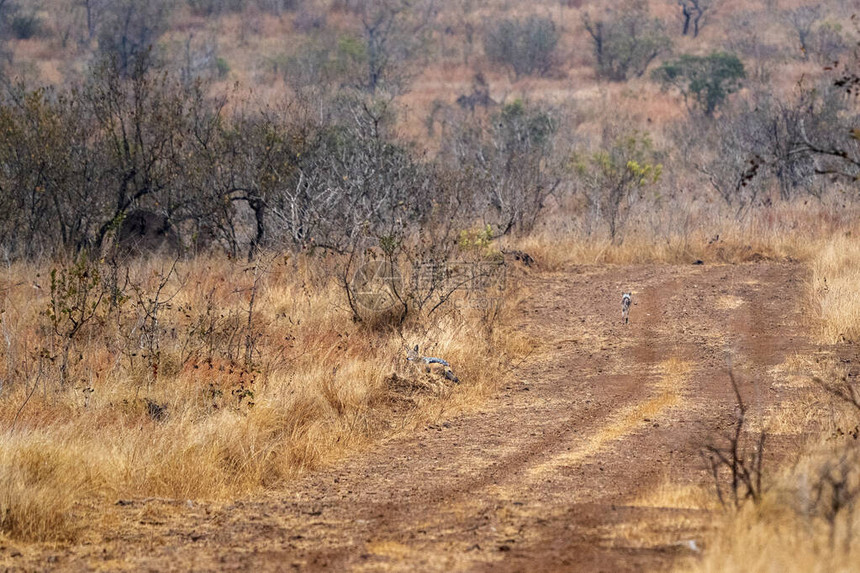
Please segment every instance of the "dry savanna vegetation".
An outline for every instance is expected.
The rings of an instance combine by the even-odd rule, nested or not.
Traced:
[[[860,529],[860,396],[855,345],[860,342],[860,196],[860,115],[858,111],[860,25],[851,2],[791,0],[576,0],[524,2],[455,0],[12,0],[0,4],[0,536],[16,544],[74,544],[81,536],[82,519],[124,500],[231,500],[289,488],[296,479],[453,416],[473,412],[508,385],[523,362],[553,354],[544,341],[524,334],[522,304],[543,278],[606,266],[754,265],[762,262],[796,265],[804,288],[803,327],[814,343],[774,371],[804,396],[780,411],[758,411],[731,377],[737,405],[730,432],[701,445],[704,480],[665,480],[629,506],[693,509],[719,516],[702,551],[679,566],[699,570],[850,570],[857,560]],[[694,365],[667,356],[664,393],[625,408],[594,446],[563,459],[580,464],[630,432],[628,427],[682,403],[676,388]],[[405,354],[414,347],[451,365],[441,377]],[[770,437],[789,434],[797,439],[770,451]],[[724,311],[745,303],[728,293],[720,301]]]
[[[410,430],[439,416],[465,410],[495,388],[512,358],[524,350],[506,329],[503,299],[493,301],[493,307],[476,307],[460,296],[460,308],[444,309],[420,321],[407,320],[396,331],[389,324],[368,326],[353,321],[343,289],[323,270],[329,262],[265,256],[253,264],[203,257],[186,262],[156,258],[126,266],[119,284],[110,281],[110,266],[81,258],[75,266],[54,268],[12,264],[4,275],[4,394],[3,409],[2,522],[5,533],[27,539],[73,539],[81,524],[72,518],[75,501],[145,496],[191,499],[225,499],[283,483],[290,478],[364,448],[375,440]],[[469,383],[459,388],[406,363],[405,348],[415,342],[457,365],[456,376]],[[29,280],[45,283],[38,291]]]

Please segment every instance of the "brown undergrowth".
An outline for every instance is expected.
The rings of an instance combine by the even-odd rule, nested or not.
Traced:
[[[76,503],[114,503],[118,498],[155,496],[180,499],[224,499],[271,487],[369,446],[372,442],[472,407],[503,380],[512,358],[525,352],[525,341],[507,329],[517,293],[513,286],[489,308],[454,299],[430,315],[417,313],[403,321],[372,325],[354,322],[332,261],[323,258],[270,256],[252,265],[216,258],[175,261],[158,257],[117,266],[104,261],[52,266],[12,265],[3,270],[0,291],[2,309],[0,363],[0,527],[5,534],[31,540],[75,539],[78,527],[70,517]],[[461,384],[435,379],[405,361],[405,346],[414,344],[450,362]]]

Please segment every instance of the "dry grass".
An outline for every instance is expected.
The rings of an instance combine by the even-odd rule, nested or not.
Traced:
[[[828,238],[843,234],[854,227],[857,215],[856,209],[845,209],[843,213],[827,204],[809,205],[802,202],[787,203],[764,210],[753,212],[745,219],[740,220],[722,213],[719,208],[700,209],[693,205],[680,205],[677,210],[666,209],[655,214],[642,212],[637,220],[632,220],[624,238],[614,243],[606,237],[600,222],[596,223],[597,230],[590,234],[584,231],[568,212],[550,213],[544,226],[534,234],[514,242],[516,248],[528,253],[545,269],[554,270],[569,264],[631,264],[654,263],[689,264],[699,260],[705,263],[740,263],[764,260],[808,260],[817,256]]]
[[[517,338],[505,331],[508,309],[503,305],[494,316],[470,307],[442,309],[429,318],[407,321],[401,330],[353,323],[329,260],[272,258],[257,268],[219,259],[199,259],[180,263],[163,290],[157,328],[144,320],[143,309],[169,270],[171,263],[157,259],[131,264],[128,277],[146,294],[140,300],[126,287],[128,299],[111,308],[103,302],[95,318],[75,335],[64,385],[59,374],[62,339],[51,332],[49,266],[13,265],[0,274],[0,382],[0,527],[4,533],[22,539],[74,539],[78,527],[68,515],[76,502],[112,503],[116,498],[150,496],[184,499],[225,499],[279,484],[363,448],[382,438],[473,407],[502,380],[509,352],[516,352]],[[462,383],[458,386],[428,377],[405,362],[405,346],[414,342],[451,362]],[[250,325],[247,312],[255,279],[258,286]],[[157,354],[152,354],[152,337],[157,338]]]
[[[327,262],[277,261],[263,274],[252,327],[244,327],[255,272],[224,260],[200,260],[182,265],[165,292],[176,295],[160,317],[158,359],[145,355],[140,309],[131,301],[84,328],[75,340],[67,382],[61,388],[58,371],[62,340],[51,332],[46,315],[49,268],[19,264],[0,272],[0,530],[22,539],[67,539],[77,534],[69,513],[77,500],[141,496],[224,498],[279,484],[397,432],[408,431],[433,418],[470,408],[494,388],[504,370],[503,356],[522,352],[522,342],[506,329],[506,313],[491,319],[476,309],[445,313],[426,323],[410,322],[403,330],[375,329],[353,323]],[[524,96],[565,105],[573,101],[578,123],[571,132],[581,136],[599,134],[608,117],[628,117],[656,132],[684,113],[676,95],[660,93],[649,81],[609,85],[594,78],[588,40],[581,27],[582,11],[601,8],[597,2],[571,8],[549,0],[527,7],[500,1],[480,3],[441,3],[439,21],[451,20],[453,33],[438,52],[428,51],[414,63],[413,91],[404,97],[398,129],[432,149],[426,138],[426,117],[437,99],[451,105],[470,88],[473,72],[484,72],[496,102]],[[728,263],[787,258],[813,260],[813,304],[820,312],[820,339],[829,343],[860,339],[860,300],[851,287],[860,283],[860,242],[843,236],[822,247],[822,238],[857,221],[851,209],[838,220],[825,208],[785,205],[761,210],[742,222],[693,209],[660,209],[663,221],[633,220],[624,243],[617,244],[558,222],[583,219],[563,211],[540,232],[511,245],[532,255],[544,270],[571,264]],[[277,63],[298,52],[306,38],[293,30],[292,13],[279,18],[252,11],[204,20],[179,7],[173,28],[161,40],[174,52],[191,33],[216,37],[218,53],[232,70],[212,88],[218,90],[237,82],[263,102],[281,99],[287,89]],[[562,31],[562,67],[553,77],[514,80],[503,70],[491,67],[481,52],[480,39],[484,24],[503,15],[530,14],[536,9],[553,17]],[[56,33],[53,38],[8,42],[16,67],[33,82],[62,83],[83,70],[90,56],[84,48],[61,47]],[[768,527],[796,527],[781,511],[760,509],[732,522],[717,552],[744,565],[744,548],[777,547],[789,556],[805,546],[797,533],[781,542]],[[661,385],[652,401],[620,414],[607,433],[574,455],[593,452],[638,427],[643,416],[658,416],[682,399],[678,388]],[[678,53],[723,46],[739,12],[766,12],[766,3],[731,0],[715,12],[698,40],[679,38]],[[421,378],[403,362],[403,348],[407,342],[451,361],[464,384],[457,388]],[[42,2],[46,25],[57,33],[73,10],[65,0]],[[782,93],[794,89],[800,75],[817,71],[792,61],[773,75]],[[150,292],[165,268],[156,260],[132,268],[132,279]],[[345,12],[331,12],[326,24],[334,34],[356,31],[357,19]],[[650,1],[652,11],[665,19],[678,18],[674,3]],[[463,21],[475,26],[475,46],[467,45]],[[736,547],[728,534],[744,531],[751,528]],[[702,566],[716,568],[728,561],[705,561]],[[794,0],[779,4],[782,8],[809,3]],[[677,222],[662,212],[679,211]],[[311,2],[313,8],[325,9],[325,2]],[[837,568],[848,560],[826,562]],[[773,17],[767,32],[779,26]]]
[[[672,483],[671,479],[666,478],[653,488],[630,503],[631,506],[640,507],[667,508],[701,510],[699,509],[715,510],[719,509],[719,505],[711,489],[697,485]]]
[[[91,454],[73,439],[33,432],[3,436],[3,442],[0,448],[0,527],[5,533],[24,540],[61,540],[74,537],[79,526],[70,519],[70,512],[78,496],[98,483],[98,476],[94,474]]]
[[[843,507],[832,520],[824,506],[829,501],[827,491],[822,499],[816,503],[822,473],[834,460],[845,453],[845,443],[835,444],[820,444],[804,457],[796,467],[781,476],[777,487],[767,494],[758,506],[748,505],[736,514],[726,516],[717,536],[710,544],[702,560],[693,566],[692,570],[702,572],[759,572],[782,571],[812,572],[855,571],[860,549],[854,540],[860,528],[860,520],[855,512]],[[856,447],[854,450],[853,466],[847,486],[855,491],[858,486]]]
[[[817,334],[822,342],[830,344],[847,341],[856,342],[860,341],[860,298],[856,289],[860,283],[860,239],[845,234],[834,238],[826,243],[815,255],[812,265],[812,304],[821,322]]]

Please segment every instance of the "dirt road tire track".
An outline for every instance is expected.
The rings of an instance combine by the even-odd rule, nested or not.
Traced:
[[[758,412],[788,397],[787,391],[773,391],[770,368],[808,345],[802,329],[802,266],[767,262],[734,266],[682,266],[577,267],[527,278],[525,287],[533,293],[519,311],[526,329],[539,345],[506,388],[476,413],[449,420],[410,437],[389,441],[330,470],[313,474],[283,490],[224,506],[198,504],[181,513],[148,508],[152,524],[141,529],[141,507],[130,507],[121,514],[111,540],[128,548],[124,555],[106,554],[95,544],[56,549],[54,566],[69,569],[113,568],[227,570],[470,570],[515,571],[550,570],[630,571],[667,569],[679,559],[695,557],[684,541],[704,538],[708,515],[702,511],[650,506],[633,503],[665,479],[688,484],[708,483],[697,452],[708,436],[729,424],[734,406],[725,368],[731,363]],[[635,291],[629,326],[620,322],[620,293]],[[33,567],[45,552],[21,557]]]

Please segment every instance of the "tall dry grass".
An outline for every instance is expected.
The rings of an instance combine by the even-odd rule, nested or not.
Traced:
[[[653,263],[688,264],[698,261],[716,264],[754,262],[760,260],[792,260],[807,261],[817,256],[829,238],[851,232],[859,215],[855,208],[823,201],[818,204],[798,201],[785,203],[752,212],[743,219],[728,215],[720,207],[703,209],[691,204],[680,203],[676,209],[659,209],[655,212],[641,212],[636,220],[631,221],[621,240],[613,242],[605,234],[600,220],[591,223],[591,232],[582,225],[587,218],[575,219],[563,211],[548,218],[545,226],[533,234],[514,242],[517,248],[528,253],[550,270],[569,264],[630,264]]]
[[[860,239],[849,235],[842,235],[832,239],[817,253],[812,262],[812,288],[813,305],[819,320],[818,335],[821,341],[830,344],[847,341],[860,342],[860,295],[857,290],[860,283]]]
[[[206,257],[177,263],[157,258],[135,262],[118,274],[121,297],[108,287],[94,318],[75,334],[64,377],[59,371],[65,340],[53,330],[50,267],[12,264],[0,273],[0,532],[25,540],[73,539],[79,530],[72,516],[77,503],[111,503],[123,497],[229,498],[277,485],[392,435],[473,407],[503,379],[510,357],[520,351],[517,337],[507,331],[511,310],[502,303],[492,313],[465,305],[447,305],[429,317],[410,318],[400,327],[354,323],[333,265],[326,259],[270,257],[258,266]],[[458,386],[428,377],[405,361],[405,347],[414,344],[451,362],[461,382]],[[111,269],[99,262],[102,289],[110,282]],[[147,315],[161,285],[156,323]]]

